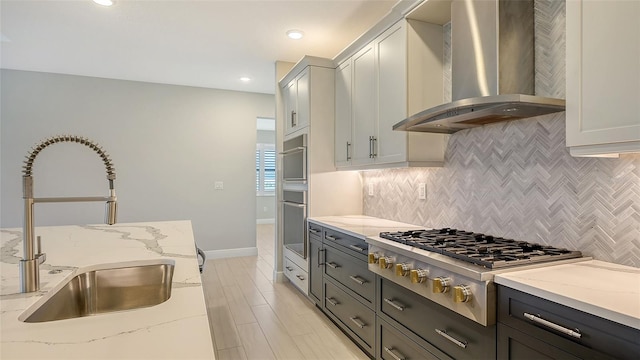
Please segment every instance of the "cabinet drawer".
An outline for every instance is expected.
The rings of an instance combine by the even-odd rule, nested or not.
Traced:
[[[323,228],[319,225],[309,221],[307,222],[308,226],[308,233],[309,237],[313,237],[320,241],[321,241],[322,237]]]
[[[590,349],[620,359],[637,359],[640,352],[640,330],[635,329],[547,300],[503,286],[498,286],[498,321],[512,328],[519,329],[524,333],[575,354],[582,354],[585,350]],[[569,334],[565,333],[564,329],[573,331]]]
[[[379,339],[377,343],[378,348],[377,350],[378,358],[385,360],[399,360],[397,359],[412,360],[422,359],[429,360],[442,360],[443,358],[438,357],[420,346],[416,343],[407,338],[404,334],[382,319],[378,317],[378,335]],[[444,358],[449,359],[446,356]]]
[[[359,297],[373,308],[375,293],[375,274],[369,271],[366,262],[328,246],[325,249],[325,274],[329,276],[346,287],[354,292],[354,295]]]
[[[375,315],[374,311],[368,308],[329,281],[325,281],[325,309],[335,316],[339,321],[362,341],[364,346],[372,353],[375,337]]]
[[[484,359],[495,358],[496,347],[495,342],[495,325],[486,327],[470,320],[438,304],[383,278],[380,278],[381,296],[378,300],[381,316],[387,316],[414,333],[446,354],[456,359]]]
[[[349,253],[364,261],[367,261],[368,247],[367,243],[363,240],[337,231],[325,228],[323,239],[324,243],[336,247]]]
[[[286,277],[298,288],[306,295],[308,294],[308,273],[301,268],[288,258],[286,256],[284,259],[284,272]]]

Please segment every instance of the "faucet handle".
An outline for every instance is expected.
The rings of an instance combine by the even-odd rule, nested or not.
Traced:
[[[45,262],[46,260],[46,253],[42,253],[41,248],[41,236],[37,236],[36,238],[37,240],[36,244],[37,248],[37,253],[36,251],[35,257],[38,261],[38,264],[41,264]]]

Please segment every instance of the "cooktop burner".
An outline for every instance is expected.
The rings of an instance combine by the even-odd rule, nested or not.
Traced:
[[[417,248],[438,253],[486,267],[491,269],[496,268],[580,257],[582,256],[581,252],[499,237],[449,228],[428,230],[414,230],[402,232],[380,232],[380,237]]]

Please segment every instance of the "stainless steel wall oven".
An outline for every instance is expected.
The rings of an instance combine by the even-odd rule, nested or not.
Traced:
[[[307,257],[307,239],[306,231],[307,209],[307,190],[283,190],[282,212],[283,216],[283,243],[286,248],[294,252],[304,259]]]

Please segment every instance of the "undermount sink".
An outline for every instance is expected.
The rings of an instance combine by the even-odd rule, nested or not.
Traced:
[[[166,259],[159,260],[149,260],[94,266],[87,268],[56,287],[24,312],[18,320],[29,323],[53,321],[153,306],[164,302],[170,298],[175,261]]]

